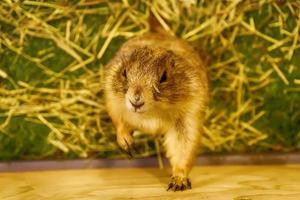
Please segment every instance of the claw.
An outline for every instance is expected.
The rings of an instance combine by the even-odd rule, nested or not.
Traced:
[[[133,155],[131,151],[131,147],[125,138],[124,140],[127,146],[128,151],[125,152],[131,157],[129,158],[133,158]]]
[[[189,179],[187,179],[187,188],[190,189],[192,188],[191,183]]]
[[[127,143],[127,149],[129,150],[126,150],[123,148],[119,146],[119,148],[121,151],[122,152],[129,156],[130,159],[134,157],[133,156],[130,150],[130,147],[127,141],[125,140],[126,145]]]
[[[119,148],[121,151],[122,152],[129,156],[131,158],[129,159],[133,158],[133,156],[130,151],[127,151],[120,147]]]
[[[174,185],[172,182],[168,185],[167,191],[169,191]]]
[[[129,157],[131,160],[133,157],[133,156],[131,152],[132,151],[125,151],[125,152]]]
[[[133,144],[135,143],[132,144],[132,149],[133,149],[136,154],[138,151],[136,148],[137,147]]]
[[[167,191],[171,190],[175,192],[178,191],[183,191],[187,189],[191,189],[191,183],[189,179],[187,178],[173,177],[172,175],[171,180],[171,181],[168,186]]]
[[[181,191],[183,191],[187,188],[186,187],[183,183],[180,188]]]
[[[126,144],[128,149],[130,149],[130,146],[126,139],[124,139],[124,140]]]

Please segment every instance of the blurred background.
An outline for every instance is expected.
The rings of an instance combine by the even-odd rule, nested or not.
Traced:
[[[206,127],[202,138],[200,154],[212,154],[272,152],[295,152],[300,150],[300,1],[294,0],[238,0],[230,1],[208,0],[188,0],[184,1],[170,0],[163,1],[157,0],[119,0],[48,0],[34,1],[2,0],[0,4],[0,160],[41,159],[86,158],[116,158],[126,157],[119,149],[115,141],[115,130],[104,108],[103,95],[103,67],[125,41],[132,37],[143,34],[149,30],[148,19],[150,9],[165,29],[173,32],[193,45],[207,60],[211,86],[211,97],[210,108],[206,114]],[[158,155],[164,151],[160,136],[152,137],[139,134],[134,137],[137,150],[135,158]]]

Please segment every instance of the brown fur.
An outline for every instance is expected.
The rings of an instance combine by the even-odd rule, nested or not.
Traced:
[[[172,166],[172,178],[169,188],[175,191],[190,188],[190,183],[188,179],[188,174],[191,168],[199,146],[199,141],[203,126],[203,119],[208,97],[208,87],[206,71],[205,67],[201,59],[189,44],[182,40],[163,32],[158,33],[149,33],[139,37],[134,38],[126,42],[106,67],[106,75],[105,92],[107,109],[117,129],[117,140],[119,144],[124,150],[128,151],[130,146],[133,142],[132,133],[135,130],[139,130],[145,133],[152,134],[164,134],[166,152]],[[142,99],[143,105],[139,113],[130,110],[130,102],[136,95]],[[164,72],[166,80],[163,81]]]

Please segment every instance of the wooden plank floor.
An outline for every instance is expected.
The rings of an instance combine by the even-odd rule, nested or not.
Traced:
[[[134,168],[112,169],[62,170],[50,171],[20,172],[4,173],[0,173],[0,200],[33,200],[37,199],[54,200],[71,200],[75,199],[84,200],[97,199],[101,200],[106,199],[195,199],[218,200],[228,199],[241,200],[274,200],[278,199],[283,200],[300,200],[300,165],[271,165],[269,166],[215,166],[195,167],[191,174],[193,189],[189,191],[179,192],[168,192],[165,190],[169,180],[168,171],[154,168],[146,168],[132,169]]]

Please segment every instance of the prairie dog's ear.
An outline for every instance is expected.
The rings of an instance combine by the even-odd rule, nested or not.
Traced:
[[[150,32],[157,33],[173,35],[174,37],[174,33],[171,30],[168,24],[167,24],[165,19],[158,14],[152,7],[149,11],[149,19],[148,17],[149,28]]]
[[[150,32],[159,32],[164,31],[164,30],[161,24],[157,19],[155,15],[153,13],[151,9],[150,11],[148,20],[149,24],[149,28]]]

